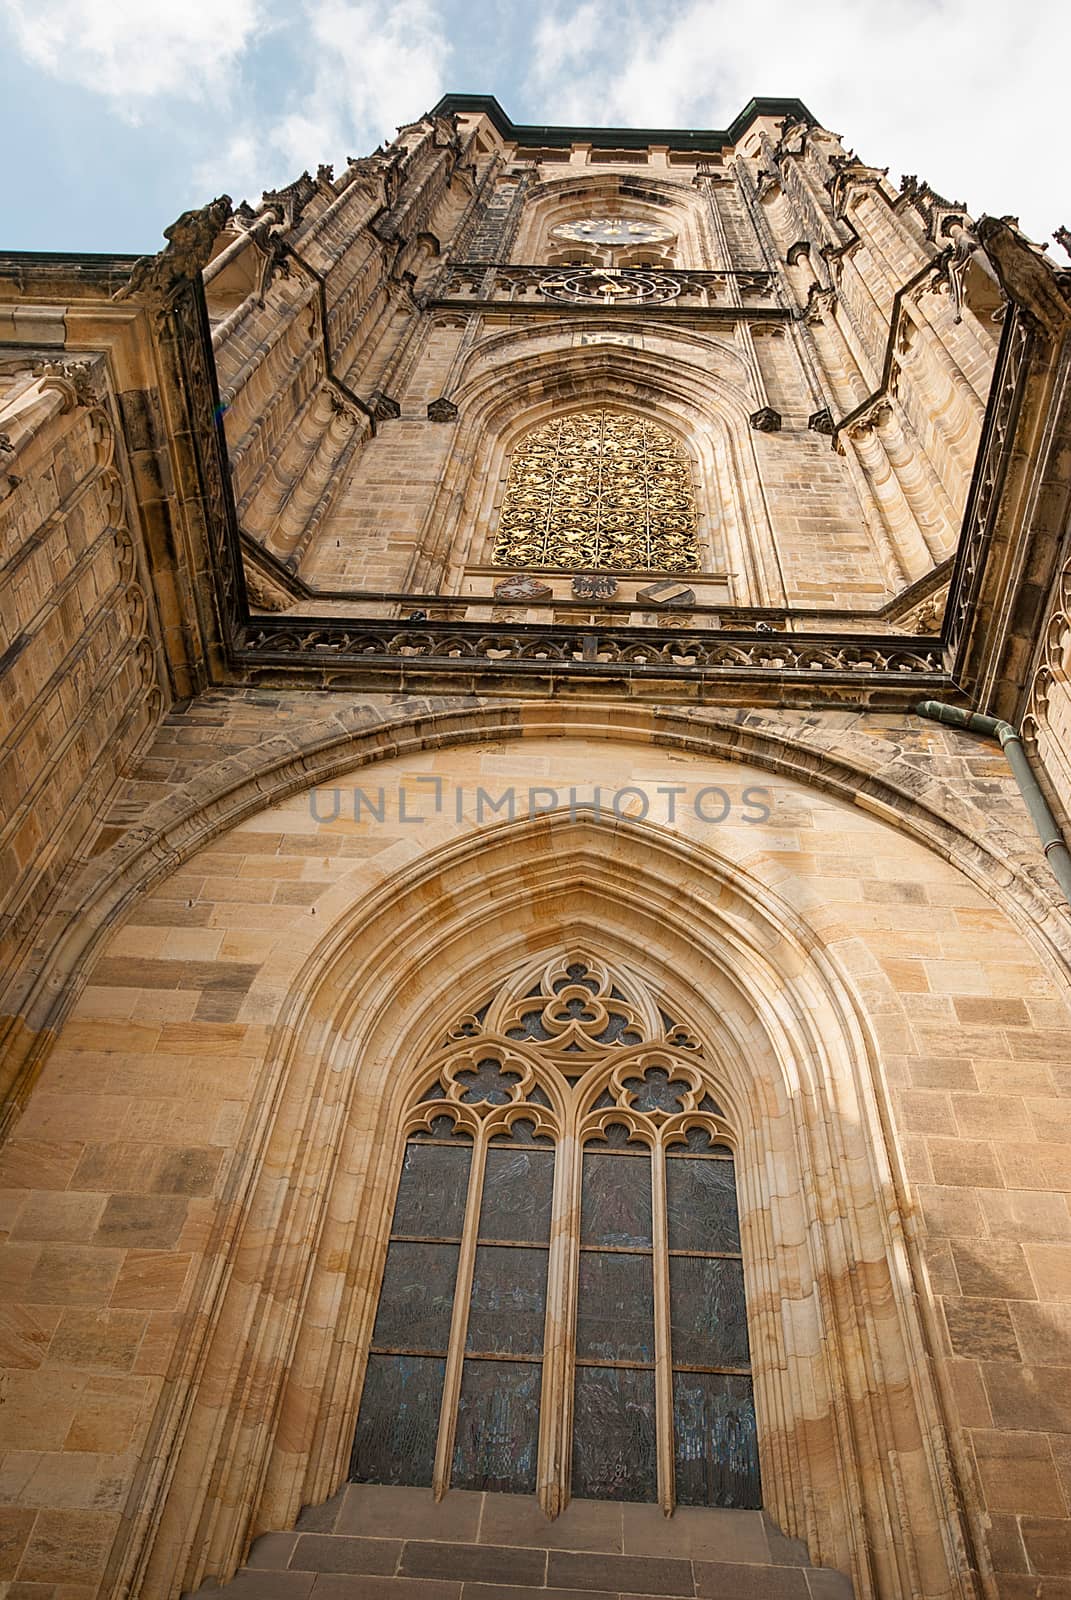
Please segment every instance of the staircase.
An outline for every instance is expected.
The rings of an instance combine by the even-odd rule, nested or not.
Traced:
[[[575,1500],[556,1521],[548,1522],[533,1499],[501,1494],[452,1491],[437,1505],[428,1489],[350,1484],[321,1507],[306,1509],[293,1532],[265,1534],[254,1543],[247,1565],[223,1588],[204,1586],[197,1595],[228,1600],[533,1600],[636,1600],[640,1597],[695,1597],[708,1600],[853,1600],[850,1580],[834,1570],[810,1567],[802,1543],[785,1538],[761,1512],[683,1508],[666,1520],[656,1506]]]

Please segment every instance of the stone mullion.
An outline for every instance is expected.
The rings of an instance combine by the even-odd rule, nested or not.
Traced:
[[[575,1106],[556,1150],[548,1271],[543,1373],[540,1414],[537,1495],[542,1511],[552,1519],[567,1506],[571,1492],[571,1453],[575,1382],[575,1345],[578,1290],[582,1145],[575,1126]]]
[[[435,1500],[441,1500],[449,1487],[456,1430],[457,1412],[461,1384],[479,1224],[488,1139],[486,1123],[481,1123],[474,1142],[466,1201],[466,1208],[456,1278],[432,1485]]]
[[[670,1517],[675,1507],[675,1471],[669,1265],[665,1159],[665,1151],[661,1137],[656,1137],[651,1153],[652,1215],[652,1261],[654,1300],[656,1435],[658,1481],[658,1502],[664,1514]]]

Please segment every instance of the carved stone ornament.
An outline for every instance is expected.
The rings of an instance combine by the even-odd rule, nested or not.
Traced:
[[[696,597],[694,590],[683,583],[675,580],[665,580],[637,590],[637,599],[659,607],[686,607],[694,605]]]
[[[0,432],[0,499],[4,498],[15,490],[22,481],[19,476],[8,470],[8,466],[14,459],[16,453],[8,435]]]
[[[429,402],[427,409],[428,419],[434,422],[450,422],[456,420],[458,413],[458,407],[446,397],[439,397]]]
[[[493,592],[495,599],[505,602],[541,602],[553,599],[553,590],[551,586],[530,576],[523,575],[504,579],[495,584]]]
[[[41,389],[56,389],[63,395],[65,411],[77,406],[101,405],[103,396],[103,363],[95,363],[88,360],[56,360],[43,362],[35,369],[41,379]]]
[[[1043,326],[1053,331],[1062,330],[1071,318],[1071,271],[1059,268],[1048,258],[1043,249],[1030,240],[1011,217],[996,218],[985,216],[979,219],[975,232],[991,263],[1004,294]]]
[[[909,622],[912,631],[925,635],[934,635],[940,633],[943,624],[947,592],[929,597],[919,608]]]
[[[766,433],[773,433],[781,430],[782,422],[781,414],[769,406],[763,406],[749,417],[750,426],[755,430]]]
[[[830,408],[824,407],[812,414],[808,420],[808,428],[820,434],[830,436],[834,433],[835,427]]]
[[[165,310],[188,283],[197,278],[210,258],[215,241],[233,213],[230,196],[222,195],[202,208],[185,212],[163,233],[169,244],[159,254],[141,258],[135,264],[128,282],[119,289],[113,298],[118,301],[135,297],[160,310]]]
[[[397,419],[400,415],[401,409],[398,401],[380,391],[376,391],[370,398],[370,408],[377,421]]]
[[[586,573],[573,575],[572,590],[574,597],[585,599],[609,599],[614,597],[618,590],[618,582],[615,578],[606,574],[595,574]]]

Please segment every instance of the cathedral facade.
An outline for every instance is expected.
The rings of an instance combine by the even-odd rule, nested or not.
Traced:
[[[515,126],[492,97],[451,94],[383,149],[234,207],[227,196],[178,219],[157,257],[0,255],[0,639],[3,955],[0,1180],[0,1592],[10,1600],[175,1600],[206,1585],[265,1600],[497,1600],[524,1592],[839,1600],[1066,1600],[1071,1591],[1071,858],[1071,276],[1006,218],[975,218],[923,182],[864,164],[798,100],[755,100],[723,131]]]

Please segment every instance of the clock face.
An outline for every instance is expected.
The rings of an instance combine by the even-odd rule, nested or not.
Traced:
[[[625,217],[592,218],[559,225],[552,230],[552,238],[596,245],[622,247],[640,244],[663,243],[675,237],[672,229],[652,222]]]

